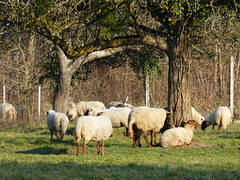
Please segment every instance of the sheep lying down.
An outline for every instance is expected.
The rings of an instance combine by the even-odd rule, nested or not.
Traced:
[[[163,147],[182,147],[190,145],[192,143],[193,133],[194,128],[197,128],[198,126],[198,125],[195,120],[187,120],[189,121],[185,121],[185,123],[184,127],[178,127],[169,129],[163,132],[162,136],[160,138],[160,146]]]
[[[86,144],[90,141],[97,141],[98,146],[98,150],[97,153],[100,154],[100,141],[102,141],[101,154],[104,155],[103,149],[104,147],[104,142],[109,138],[112,133],[112,124],[110,120],[107,116],[81,116],[81,117],[77,119],[75,126],[75,136],[77,143],[77,155],[79,155],[79,148],[80,142],[82,138],[84,139],[83,146],[83,155],[86,155]]]

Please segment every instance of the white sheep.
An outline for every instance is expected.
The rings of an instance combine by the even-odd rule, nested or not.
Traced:
[[[127,107],[132,108],[134,107],[130,104],[124,103],[117,101],[113,101],[109,103],[107,107],[107,109],[110,109],[112,107]]]
[[[86,144],[90,141],[97,141],[98,147],[98,152],[96,153],[100,154],[100,141],[102,141],[101,154],[104,155],[103,149],[105,140],[107,140],[110,136],[112,133],[112,125],[110,119],[106,116],[82,116],[77,119],[75,127],[75,136],[77,143],[77,155],[79,155],[79,148],[80,142],[82,138],[84,139],[83,146],[83,155],[86,155]]]
[[[197,128],[198,126],[198,125],[195,120],[187,120],[189,121],[184,121],[185,123],[184,127],[177,127],[169,129],[163,132],[162,136],[160,138],[160,146],[163,147],[182,147],[190,145],[192,143],[193,133],[194,128]]]
[[[114,128],[123,127],[128,127],[128,118],[130,111],[131,113],[131,108],[113,108],[101,110],[99,110],[95,108],[89,108],[85,113],[85,115],[91,116],[95,116],[100,112],[102,112],[104,116],[108,116],[110,119],[112,123],[112,127]]]
[[[156,145],[156,134],[159,133],[164,124],[168,112],[165,109],[159,108],[139,107],[135,107],[137,108],[133,108],[129,115],[129,135],[133,140],[133,147],[136,147],[136,141],[140,142],[140,138],[142,134],[143,134],[148,146],[151,147],[150,143],[148,142],[147,135],[148,131],[149,133],[150,131],[152,136],[154,133],[155,140],[154,145]],[[141,144],[138,144],[139,147],[141,147]],[[151,140],[151,145],[152,143],[152,138]]]
[[[53,133],[55,130],[57,138],[59,138],[58,133],[60,134],[61,139],[63,139],[67,129],[69,122],[69,120],[65,113],[56,112],[53,110],[49,110],[47,113],[47,124],[48,128],[51,133],[51,141],[53,138]]]
[[[214,125],[218,125],[219,129],[223,128],[225,130],[230,122],[232,117],[231,113],[228,107],[222,106],[219,107],[210,114],[202,123],[202,130],[203,130],[209,126],[212,125],[214,130]]]
[[[80,101],[77,105],[73,106],[69,111],[68,109],[67,115],[70,121],[74,120],[76,117],[83,116],[85,112],[86,112],[88,108],[105,109],[105,107],[103,103],[99,101]]]
[[[197,112],[193,107],[191,107],[192,119],[196,121],[198,124],[199,125],[201,125],[204,119],[204,117]]]
[[[0,105],[0,117],[3,118],[4,116],[4,110],[5,112],[5,119],[9,122],[13,122],[15,124],[17,113],[16,109],[15,108],[12,104],[8,103],[4,103]]]

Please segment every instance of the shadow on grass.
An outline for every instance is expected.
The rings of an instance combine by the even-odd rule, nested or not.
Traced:
[[[23,151],[17,151],[16,153],[28,154],[32,154],[47,155],[51,155],[49,154],[57,155],[64,154],[68,154],[67,151],[67,149],[66,148],[62,149],[57,149],[52,147],[48,147],[47,146],[39,148]]]
[[[191,168],[177,167],[175,168],[170,165],[165,165],[161,167],[157,167],[149,165],[140,165],[136,163],[129,163],[121,166],[119,165],[103,164],[101,165],[93,163],[88,165],[80,162],[62,162],[57,164],[49,162],[49,163],[38,162],[34,163],[21,163],[17,161],[10,162],[1,162],[2,167],[6,171],[0,176],[4,179],[53,179],[53,174],[57,174],[58,179],[172,179],[181,179],[185,180],[202,179],[211,179],[215,180],[222,179],[235,179],[239,178],[239,171],[217,170],[209,170],[207,171],[203,168],[199,168],[195,169]],[[84,160],[84,158],[78,157],[77,160]]]

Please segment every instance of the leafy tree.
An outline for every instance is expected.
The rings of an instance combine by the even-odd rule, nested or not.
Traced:
[[[215,7],[223,7],[231,9],[234,13],[229,17],[229,21],[237,15],[239,5],[237,1],[232,0],[228,1],[212,0],[162,0],[158,1],[154,0],[105,0],[77,1],[73,0],[69,1],[37,0],[29,1],[14,1],[1,3],[1,21],[16,23],[23,28],[27,28],[40,34],[55,44],[57,49],[59,60],[59,82],[56,92],[55,105],[57,110],[65,112],[69,93],[69,88],[72,74],[77,70],[79,66],[100,56],[105,56],[121,50],[119,47],[133,45],[147,45],[164,52],[168,55],[169,61],[168,102],[168,108],[171,114],[168,118],[168,126],[180,126],[182,120],[191,119],[190,106],[191,108],[189,80],[190,78],[192,43],[193,30],[195,25],[200,26],[209,15]],[[118,48],[111,50],[106,49]]]

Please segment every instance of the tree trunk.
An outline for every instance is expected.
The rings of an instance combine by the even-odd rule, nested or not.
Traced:
[[[178,38],[177,40],[169,42],[169,65],[168,88],[168,109],[170,112],[170,114],[167,119],[168,125],[168,126],[173,127],[178,127],[180,126],[182,121],[191,119],[191,105],[189,88],[190,72],[190,66],[191,62],[190,57],[190,50],[187,45],[187,44],[184,39],[185,38]]]
[[[68,61],[69,61],[62,50],[57,46],[57,48],[56,49],[59,60],[59,80],[58,84],[55,89],[53,99],[53,109],[58,112],[66,113],[67,111],[68,101],[70,92],[70,88],[72,72],[71,74],[68,67]]]

